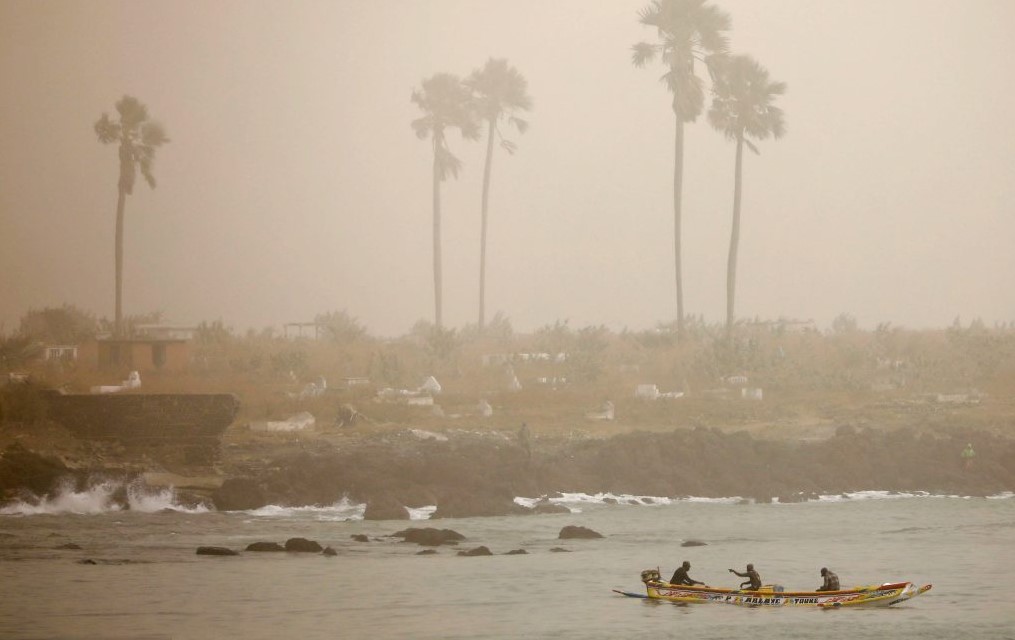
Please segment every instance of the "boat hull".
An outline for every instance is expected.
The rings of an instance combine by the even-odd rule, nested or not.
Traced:
[[[886,607],[908,600],[928,591],[932,585],[918,586],[910,582],[886,583],[878,585],[870,585],[843,590],[822,592],[806,591],[788,592],[765,587],[756,591],[714,588],[701,586],[684,586],[655,581],[646,582],[647,598],[675,602],[701,604],[713,603],[755,607],[773,607],[796,606],[831,608],[858,606]]]

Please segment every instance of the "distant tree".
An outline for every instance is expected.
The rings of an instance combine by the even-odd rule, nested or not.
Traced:
[[[527,92],[527,80],[513,67],[508,65],[507,60],[490,58],[482,69],[475,70],[464,82],[473,92],[477,114],[487,125],[487,146],[484,170],[481,210],[481,231],[480,276],[478,329],[481,334],[485,327],[485,295],[486,255],[488,220],[488,207],[491,169],[495,139],[500,139],[501,146],[511,155],[516,149],[516,145],[504,137],[499,125],[503,120],[515,127],[520,134],[524,134],[529,124],[515,114],[531,109],[532,101]]]
[[[135,335],[138,326],[144,325],[159,324],[163,322],[164,316],[164,312],[160,310],[149,311],[149,312],[134,314],[129,314],[122,317],[120,335],[125,336]],[[107,318],[102,318],[99,322],[100,330],[107,332],[116,332],[115,323],[111,323]]]
[[[478,139],[479,131],[469,89],[463,85],[458,76],[446,73],[439,73],[424,80],[420,89],[413,90],[411,100],[423,112],[423,116],[412,121],[411,125],[419,139],[431,138],[433,149],[433,262],[435,298],[435,325],[439,330],[442,326],[442,277],[440,184],[450,176],[456,178],[461,168],[461,161],[450,152],[445,134],[450,127],[459,130],[463,138],[473,140]]]
[[[641,67],[658,56],[667,69],[662,79],[673,96],[672,103],[676,123],[673,195],[674,207],[674,237],[678,340],[685,338],[685,324],[683,298],[681,244],[684,123],[695,121],[704,108],[703,80],[696,75],[696,62],[703,63],[712,73],[715,63],[727,52],[728,44],[725,32],[730,29],[730,19],[728,15],[705,0],[653,0],[639,12],[639,19],[643,25],[656,28],[659,41],[655,43],[642,42],[633,46],[632,62],[637,67]]]
[[[855,333],[858,329],[858,324],[855,316],[845,312],[838,315],[832,322],[831,326],[832,332],[838,334]]]
[[[197,325],[195,333],[195,342],[202,345],[219,344],[225,344],[231,342],[234,336],[231,328],[226,326],[220,318],[211,322],[203,321]]]
[[[785,93],[786,83],[770,81],[768,71],[750,56],[738,55],[723,59],[713,83],[713,100],[708,116],[711,125],[736,144],[733,215],[727,274],[727,313],[726,321],[727,335],[732,336],[734,317],[737,259],[740,234],[742,183],[742,152],[745,145],[757,155],[759,150],[748,138],[762,140],[772,137],[778,139],[785,133],[783,110],[773,104],[776,97]]]
[[[325,338],[340,343],[350,343],[359,341],[366,337],[367,331],[357,319],[349,315],[346,310],[318,314],[314,321],[320,325]]]
[[[74,344],[93,337],[97,329],[97,321],[94,315],[69,304],[65,304],[60,307],[37,310],[29,310],[20,320],[20,327],[19,334],[23,337],[33,340],[57,344]]]
[[[126,197],[132,194],[138,169],[151,188],[155,189],[156,183],[152,170],[157,148],[169,141],[162,125],[149,119],[148,108],[134,97],[126,95],[115,104],[120,120],[114,123],[105,112],[93,126],[98,138],[102,144],[119,143],[119,170],[115,244],[115,319],[114,329],[117,336],[123,336],[122,297],[123,245],[124,212]]]

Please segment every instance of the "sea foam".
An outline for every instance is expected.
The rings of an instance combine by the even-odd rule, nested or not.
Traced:
[[[34,496],[12,502],[0,509],[0,515],[37,515],[70,514],[93,515],[130,510],[145,513],[152,513],[169,510],[187,513],[205,513],[210,510],[203,505],[187,506],[180,504],[174,487],[154,488],[137,481],[127,482],[116,480],[96,480],[83,490],[76,490],[68,480],[55,491],[40,498]]]

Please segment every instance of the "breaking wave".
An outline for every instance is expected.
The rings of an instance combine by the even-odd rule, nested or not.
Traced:
[[[210,510],[204,505],[188,506],[179,503],[176,491],[173,487],[163,488],[153,488],[139,481],[103,480],[95,481],[82,490],[77,490],[68,479],[54,492],[41,497],[29,496],[0,507],[0,515],[44,515],[67,514],[94,515],[113,512],[131,511],[153,513],[168,510],[186,513],[205,513]]]
[[[253,516],[271,518],[278,518],[298,516],[309,517],[316,520],[335,522],[362,520],[366,507],[366,503],[354,503],[344,497],[331,505],[322,506],[314,505],[291,507],[275,505],[270,505],[244,512]]]
[[[711,497],[689,496],[674,498],[668,497],[605,493],[590,494],[582,493],[561,493],[554,496],[542,496],[535,498],[518,496],[513,499],[516,504],[532,509],[542,503],[548,503],[564,506],[574,513],[581,513],[583,505],[624,505],[643,506],[666,505],[686,503],[726,505],[757,502],[756,500],[739,496],[721,497]],[[892,500],[918,498],[933,498],[970,499],[970,497],[950,494],[934,494],[922,491],[904,492],[870,490],[837,494],[815,495],[799,502],[816,502],[831,503],[872,500]],[[986,499],[1008,499],[1015,498],[1015,493],[1008,491],[986,497]],[[779,497],[773,497],[771,503],[780,503]]]

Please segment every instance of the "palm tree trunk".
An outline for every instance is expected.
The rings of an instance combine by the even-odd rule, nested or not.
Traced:
[[[115,236],[115,302],[114,333],[117,338],[123,338],[122,311],[122,288],[123,254],[124,216],[126,194],[125,189],[121,186],[118,190]]]
[[[478,329],[481,334],[485,324],[485,287],[487,231],[488,225],[488,202],[494,139],[495,133],[495,120],[491,118],[489,122],[488,137],[488,142],[484,172],[481,211],[481,245],[480,268]]]
[[[742,179],[742,160],[743,138],[741,134],[737,139],[735,166],[735,178],[732,228],[728,260],[727,277],[727,337],[731,342],[733,333],[737,259],[740,231]]]
[[[440,186],[441,180],[438,156],[435,149],[433,172],[433,264],[435,297],[435,327],[438,329],[442,328],[442,274],[441,233]]]
[[[684,122],[678,114],[676,119],[674,177],[673,197],[674,201],[674,235],[675,269],[677,312],[677,327],[678,341],[682,341],[685,335],[684,312],[683,301],[681,235],[682,198],[683,157],[684,135]]]

